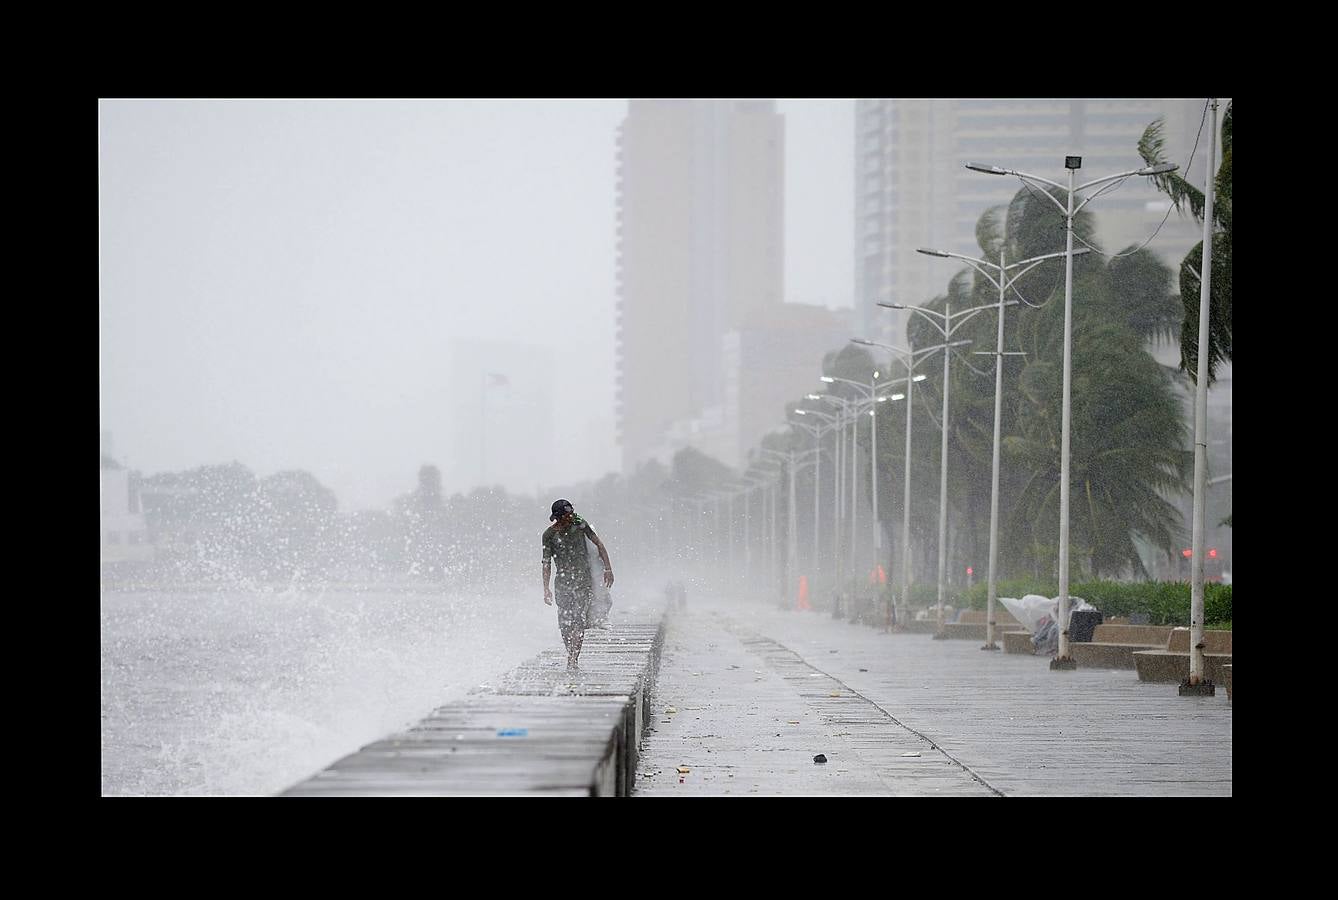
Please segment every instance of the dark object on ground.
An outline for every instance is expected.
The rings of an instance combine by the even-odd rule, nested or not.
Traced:
[[[822,754],[819,754],[814,757],[814,764],[823,764],[827,762],[826,756]]]
[[[1103,622],[1105,616],[1098,610],[1075,610],[1070,615],[1070,640],[1078,642],[1092,642],[1095,627]]]

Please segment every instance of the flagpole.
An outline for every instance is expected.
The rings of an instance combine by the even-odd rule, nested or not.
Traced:
[[[480,439],[480,487],[486,487],[486,393],[488,376],[486,372],[481,375],[480,396],[480,423],[479,427]]]

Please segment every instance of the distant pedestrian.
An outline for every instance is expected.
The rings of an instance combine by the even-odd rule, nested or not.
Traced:
[[[682,581],[668,581],[665,587],[665,596],[667,605],[670,610],[676,608],[681,611],[686,609],[686,589]]]
[[[568,670],[576,669],[585,630],[590,625],[591,607],[595,590],[589,564],[588,542],[593,543],[604,566],[603,585],[609,589],[615,581],[607,549],[590,524],[575,513],[572,504],[563,498],[552,503],[550,519],[554,524],[544,531],[542,538],[543,557],[542,562],[544,601],[547,605],[557,604],[559,627],[568,655]],[[557,569],[552,588],[549,583],[554,561]]]

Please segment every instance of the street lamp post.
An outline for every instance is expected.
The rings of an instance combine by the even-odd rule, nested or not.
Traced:
[[[849,573],[852,578],[857,573],[856,558],[856,544],[855,537],[857,529],[857,436],[858,410],[847,417],[847,401],[842,397],[843,421],[849,421],[852,426],[852,434],[849,442],[850,472],[849,512],[850,516],[849,536],[850,554]],[[823,375],[820,380],[828,384],[839,382],[851,385],[863,392],[869,389],[864,383],[840,377]]]
[[[1081,166],[1082,161],[1080,156],[1066,156],[1067,187],[1049,179],[1015,170],[969,162],[964,165],[968,169],[994,175],[1013,175],[1025,182],[1038,182],[1064,192],[1067,202],[1061,204],[1049,191],[1042,189],[1042,194],[1059,208],[1065,219],[1066,241],[1065,297],[1061,443],[1059,566],[1059,642],[1057,656],[1050,664],[1051,670],[1071,670],[1077,667],[1069,652],[1069,527],[1072,309],[1073,225],[1075,215],[1100,192],[1084,199],[1075,206],[1075,193],[1099,184],[1135,176],[1150,176],[1169,173],[1179,167],[1168,162],[1099,178],[1074,187],[1074,174]]]
[[[836,427],[835,417],[815,410],[795,409],[795,414],[803,416],[815,416],[834,424],[826,426],[812,426],[796,422],[790,423],[813,435],[815,442],[814,454],[815,464],[814,480],[813,545],[813,571],[815,579],[819,576],[821,555],[820,548],[820,463],[822,452],[821,442],[822,435]]]
[[[909,518],[910,514],[911,456],[912,415],[913,403],[913,386],[915,382],[925,380],[927,376],[911,374],[917,361],[913,358],[917,354],[930,353],[940,348],[929,348],[913,353],[904,349],[864,339],[852,339],[857,343],[872,346],[878,346],[893,352],[904,355],[908,374],[906,393],[906,419],[904,455],[904,471],[902,571],[903,580],[902,601],[903,606],[908,606],[911,582]]]
[[[736,589],[739,582],[735,569],[736,519],[734,512],[734,500],[741,496],[744,501],[743,534],[744,579],[746,583],[751,577],[750,513],[749,497],[755,485],[751,479],[744,477],[726,483],[722,486],[726,497],[728,516],[729,577],[727,582]]]
[[[750,593],[753,582],[753,570],[752,555],[753,543],[751,535],[751,495],[757,488],[766,488],[768,481],[746,474],[741,482],[747,486],[744,495],[745,508],[744,515],[744,577],[746,593]],[[765,493],[763,499],[765,508]]]
[[[914,381],[924,380],[925,376],[916,376],[909,374],[913,365],[908,367],[908,376],[905,378],[875,382],[879,386],[889,386],[906,382],[908,393],[877,396],[871,392],[868,398],[855,402],[854,422],[858,421],[861,406],[868,405],[873,429],[871,437],[871,461],[872,511],[875,535],[875,565],[881,565],[881,527],[877,512],[877,435],[875,411],[878,403],[906,399],[910,410],[911,386]],[[824,376],[822,380],[829,383],[840,381],[869,392],[869,387],[860,382],[833,376]],[[858,338],[852,338],[852,342],[874,346],[879,346],[898,352],[905,352],[901,349]],[[935,347],[916,352],[921,353],[932,352],[941,348]],[[854,505],[854,481],[852,477],[852,508]],[[852,548],[854,543],[853,536],[855,523],[852,514]],[[852,568],[855,556],[852,550]],[[852,474],[854,469],[852,448]],[[909,442],[906,450],[909,458]],[[875,372],[875,380],[880,372]]]
[[[1179,695],[1214,695],[1214,683],[1205,677],[1205,662],[1203,652],[1204,589],[1207,449],[1207,381],[1208,377],[1210,297],[1217,129],[1218,98],[1210,98],[1212,111],[1207,166],[1205,173],[1205,199],[1201,270],[1195,406],[1195,462],[1192,533],[1190,668],[1189,676],[1179,689]]]
[[[938,633],[933,637],[943,637],[943,595],[947,589],[947,391],[951,347],[966,345],[971,341],[953,341],[953,332],[982,309],[990,309],[985,306],[976,306],[958,313],[963,321],[953,322],[953,312],[950,305],[945,306],[945,312],[939,313],[916,306],[905,306],[901,304],[879,304],[891,309],[908,309],[912,312],[942,317],[943,324],[929,320],[943,335],[943,345],[914,351],[921,354],[927,350],[943,348],[943,416],[942,423],[943,439],[942,450],[939,455],[938,528]],[[907,368],[907,379],[914,367],[914,354],[911,354],[911,361]],[[907,462],[907,476],[911,465]],[[907,461],[911,457],[907,451]],[[859,343],[867,342],[860,338]]]
[[[789,474],[788,507],[788,527],[785,570],[782,581],[782,597],[788,603],[789,587],[795,571],[795,564],[797,553],[797,543],[795,531],[797,517],[795,507],[795,455],[793,450],[783,453],[765,448],[758,448],[760,452],[786,464]],[[773,518],[773,544],[775,535],[774,530],[775,502],[772,506]]]
[[[817,401],[824,400],[841,407],[840,413],[828,417],[831,421],[831,427],[836,432],[833,474],[833,558],[836,564],[836,583],[839,589],[842,579],[842,566],[840,554],[841,520],[844,507],[844,498],[841,488],[841,482],[844,472],[843,467],[845,448],[845,434],[844,423],[847,404],[844,398],[836,398],[829,395],[809,394],[805,398]]]
[[[718,569],[721,562],[721,555],[719,551],[720,523],[720,510],[719,506],[720,494],[716,491],[711,492],[713,512],[713,533],[715,545],[713,556],[717,569],[717,577],[719,573]]]
[[[852,431],[850,445],[851,468],[850,505],[850,572],[853,578],[857,573],[855,536],[857,528],[857,433],[860,401],[855,401],[855,411],[850,416]],[[839,382],[853,386],[864,394],[868,403],[875,396],[878,373],[875,369],[870,384],[837,376],[822,376],[820,380],[828,384]],[[873,511],[876,527],[876,491],[873,500]],[[871,459],[871,470],[876,464],[876,456]],[[843,401],[843,415],[846,408]]]
[[[964,260],[999,290],[996,348],[991,355],[995,356],[995,386],[992,457],[992,476],[987,597],[987,627],[986,642],[981,650],[999,650],[995,640],[995,606],[997,595],[997,546],[1001,435],[1002,357],[1008,355],[1026,355],[1021,353],[1012,353],[1003,351],[1005,306],[1017,305],[1018,300],[1006,301],[1006,294],[1019,278],[1044,261],[1065,256],[1063,251],[1030,258],[1010,264],[1006,264],[1006,216],[1004,238],[1001,242],[998,264],[959,254],[920,247],[917,252],[932,256]],[[996,278],[987,269],[999,273]]]

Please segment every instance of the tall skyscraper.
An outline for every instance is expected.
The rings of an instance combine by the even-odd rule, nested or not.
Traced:
[[[624,471],[654,457],[667,464],[675,451],[690,445],[731,466],[740,466],[765,432],[783,424],[785,403],[814,388],[824,352],[843,346],[848,337],[849,319],[820,307],[784,303],[784,121],[770,100],[657,99],[632,101],[618,134],[618,372],[617,415]]]
[[[915,252],[923,246],[979,256],[974,226],[987,208],[1008,203],[1022,186],[1017,178],[992,176],[964,169],[965,162],[978,162],[1029,172],[1063,184],[1065,155],[1082,156],[1078,182],[1138,167],[1137,142],[1150,121],[1164,118],[1167,155],[1183,166],[1198,133],[1205,101],[1172,99],[861,99],[856,105],[856,298],[865,333],[903,344],[906,315],[876,306],[881,301],[918,305],[944,292],[956,268]],[[1134,177],[1086,207],[1096,215],[1099,241],[1106,252],[1118,252],[1151,236],[1167,212],[1167,200],[1146,179]],[[1175,266],[1202,236],[1199,226],[1173,211],[1149,248]],[[1206,132],[1187,177],[1201,186],[1206,158]],[[1055,250],[1063,250],[1062,229]]]
[[[766,374],[748,363],[778,344],[761,339],[764,332],[807,332],[809,344],[818,340],[804,314],[784,304],[784,125],[773,100],[633,99],[618,134],[618,371],[617,416],[625,471],[654,456],[664,462],[681,446],[693,445],[734,466],[766,429],[753,416],[768,416],[773,427],[783,419],[785,392],[801,375],[757,387]],[[823,349],[806,345],[800,357],[784,363],[816,371]]]

